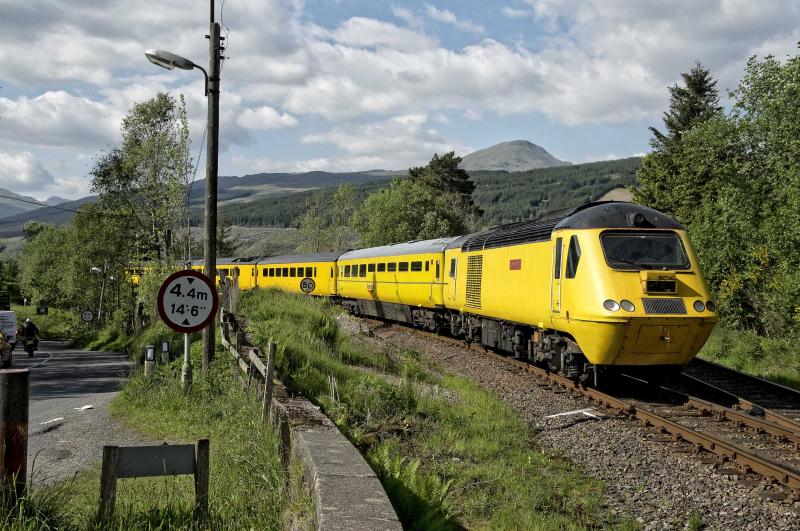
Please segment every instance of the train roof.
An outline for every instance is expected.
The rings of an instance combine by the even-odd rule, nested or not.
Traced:
[[[632,203],[612,202],[597,202],[547,213],[535,220],[497,226],[481,232],[463,236],[454,240],[447,248],[460,248],[466,252],[549,240],[553,231],[563,229],[618,228],[649,228],[682,229],[681,225],[667,215],[653,209]]]
[[[341,253],[339,252],[326,252],[322,253],[311,253],[299,255],[289,255],[275,256],[262,258],[257,261],[257,265],[283,264],[296,263],[330,262],[335,262]]]
[[[441,252],[449,246],[454,241],[459,237],[449,237],[426,240],[418,240],[377,247],[368,248],[349,251],[344,253],[339,256],[339,260],[343,260],[369,258],[376,258],[390,256],[398,256],[416,254],[436,253]]]

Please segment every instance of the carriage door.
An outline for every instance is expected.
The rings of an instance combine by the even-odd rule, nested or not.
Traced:
[[[561,282],[562,260],[562,239],[560,236],[556,241],[553,254],[554,258],[553,263],[553,273],[551,281],[551,311],[554,313],[560,313],[561,309]]]

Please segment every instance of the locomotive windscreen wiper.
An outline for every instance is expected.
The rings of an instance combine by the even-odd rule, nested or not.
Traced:
[[[621,258],[612,257],[608,258],[613,262],[618,262],[633,265],[639,267],[643,269],[655,269],[655,266],[649,265],[651,264],[639,263],[634,261]]]

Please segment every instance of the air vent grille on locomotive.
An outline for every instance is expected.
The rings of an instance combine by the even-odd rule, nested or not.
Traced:
[[[686,314],[687,312],[683,299],[679,298],[642,298],[642,300],[646,314]]]
[[[481,309],[482,266],[483,260],[483,255],[474,255],[468,257],[467,268],[466,291],[466,306],[470,308]]]

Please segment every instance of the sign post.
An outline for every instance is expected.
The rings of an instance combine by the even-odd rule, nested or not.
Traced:
[[[185,339],[184,363],[182,370],[182,384],[185,390],[191,385],[192,373],[191,363],[188,346],[188,334],[204,329],[214,320],[219,302],[216,288],[209,278],[198,271],[190,270],[181,270],[169,276],[162,285],[159,292],[157,302],[159,314],[163,322],[173,330],[186,334]]]

